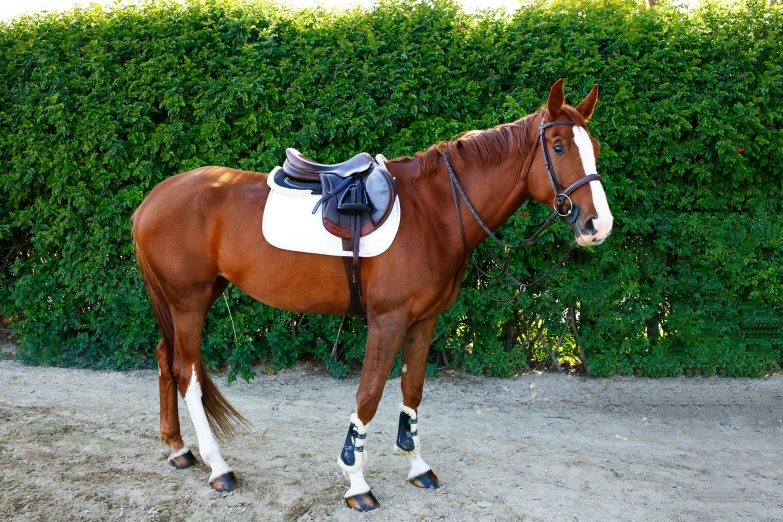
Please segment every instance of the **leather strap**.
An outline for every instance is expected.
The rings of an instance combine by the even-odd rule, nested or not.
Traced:
[[[349,309],[346,315],[352,317],[358,317],[366,322],[367,314],[366,308],[364,304],[361,289],[361,274],[360,265],[357,264],[355,268],[351,257],[343,257],[344,265],[348,279],[350,294],[350,304]]]
[[[367,314],[366,308],[364,303],[361,288],[361,270],[359,258],[361,215],[350,215],[351,237],[342,240],[344,251],[351,251],[353,255],[351,257],[345,256],[343,259],[349,286],[350,296],[350,304],[346,316],[358,317],[366,322]],[[356,190],[355,186],[352,190]]]

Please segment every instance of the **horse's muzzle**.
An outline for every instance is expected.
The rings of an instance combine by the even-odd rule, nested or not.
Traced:
[[[600,219],[595,215],[586,219],[580,224],[574,226],[577,238],[577,243],[582,246],[595,246],[601,244],[611,232],[613,223],[613,219],[611,216],[607,219]]]

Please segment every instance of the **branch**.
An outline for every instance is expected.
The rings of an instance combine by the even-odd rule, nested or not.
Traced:
[[[568,318],[568,322],[570,322],[572,330],[576,344],[579,349],[580,356],[585,374],[589,376],[589,372],[587,366],[587,361],[584,349],[582,345],[580,340],[576,323],[574,306],[569,304],[568,311],[569,311]]]
[[[442,349],[441,352],[442,356],[447,368],[451,367],[448,359],[446,355],[445,349]]]
[[[344,315],[339,326],[331,354],[332,359],[337,362],[337,353],[338,343],[340,335],[345,319],[346,315],[345,317]]]
[[[549,352],[551,358],[559,373],[563,374],[564,372],[562,368],[559,363],[555,354],[559,349],[567,330],[567,325],[565,325],[555,348]]]

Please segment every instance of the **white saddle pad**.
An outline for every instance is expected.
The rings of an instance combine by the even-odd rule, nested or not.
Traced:
[[[321,197],[305,190],[294,190],[275,184],[273,177],[281,167],[276,167],[268,176],[268,183],[271,189],[265,208],[262,224],[262,231],[265,238],[272,246],[285,250],[342,257],[353,256],[352,252],[343,250],[342,239],[330,234],[323,226],[321,208],[313,215],[312,210]],[[392,211],[382,226],[360,240],[360,257],[373,257],[381,254],[389,248],[395,239],[400,223],[400,200],[396,197]]]

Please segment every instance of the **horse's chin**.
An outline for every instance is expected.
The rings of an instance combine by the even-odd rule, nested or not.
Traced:
[[[576,240],[579,245],[585,247],[590,247],[599,245],[604,242],[605,238],[597,238],[593,236],[587,236],[579,235]]]

